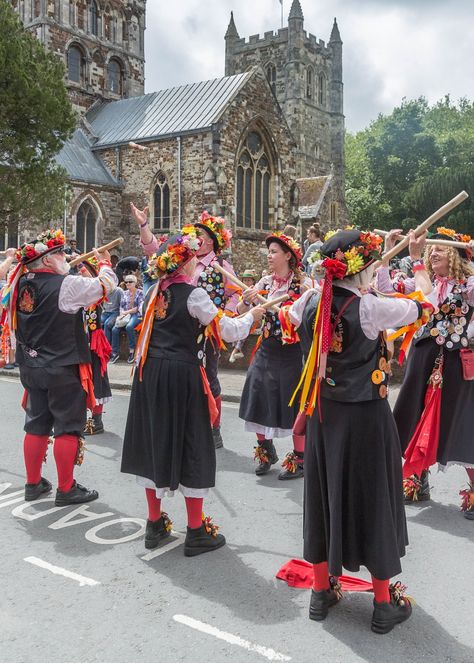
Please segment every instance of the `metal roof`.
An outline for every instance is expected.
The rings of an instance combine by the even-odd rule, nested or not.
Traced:
[[[93,149],[102,148],[107,146],[124,144],[130,141],[145,141],[202,130],[211,127],[221,116],[227,106],[253,74],[253,70],[242,74],[187,85],[114,102],[105,103],[92,109],[87,115],[87,119],[93,131],[99,138],[93,145]]]
[[[77,128],[71,139],[66,142],[61,151],[56,157],[56,162],[67,171],[70,180],[97,184],[119,186],[119,184],[108,171],[101,160],[90,150],[92,145],[83,129]]]

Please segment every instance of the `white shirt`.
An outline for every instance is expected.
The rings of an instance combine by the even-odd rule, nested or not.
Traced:
[[[74,314],[83,308],[87,308],[98,302],[103,297],[104,291],[107,296],[114,290],[118,283],[116,275],[110,267],[104,265],[100,269],[98,277],[94,278],[83,277],[79,275],[67,275],[63,281],[59,292],[58,305],[60,310],[65,313]]]
[[[206,291],[201,288],[195,288],[188,297],[187,304],[187,308],[190,315],[198,320],[204,326],[208,326],[216,316],[219,310],[213,303]],[[230,343],[245,339],[249,334],[254,321],[252,316],[249,311],[244,316],[237,318],[233,318],[223,315],[219,321],[221,333],[223,340]]]

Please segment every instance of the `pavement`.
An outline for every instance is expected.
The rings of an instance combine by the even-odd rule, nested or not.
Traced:
[[[432,474],[432,502],[407,507],[410,546],[404,559],[402,579],[417,602],[411,619],[383,637],[370,632],[372,601],[370,594],[348,593],[321,624],[308,619],[309,590],[291,588],[274,576],[286,560],[302,557],[302,504],[304,481],[278,482],[276,468],[264,477],[256,478],[252,459],[253,435],[244,433],[235,402],[224,402],[222,425],[225,448],[217,451],[217,484],[204,505],[228,540],[220,551],[194,558],[184,558],[182,545],[186,524],[184,501],[179,494],[162,502],[174,523],[172,537],[154,551],[145,551],[143,539],[146,509],[143,491],[132,476],[120,474],[122,438],[128,409],[129,391],[117,389],[103,416],[107,432],[88,439],[85,463],[76,471],[77,481],[100,492],[98,501],[77,507],[55,507],[52,495],[31,504],[23,500],[22,413],[19,405],[22,389],[16,377],[0,375],[1,422],[0,427],[0,519],[2,550],[0,605],[1,637],[0,660],[10,663],[79,661],[83,663],[186,663],[209,662],[256,663],[270,661],[349,663],[369,662],[472,663],[474,659],[474,632],[472,625],[474,523],[461,517],[458,492],[467,479],[462,468],[454,467],[444,474]],[[55,470],[51,450],[43,474],[55,484]],[[277,446],[280,459],[289,448],[289,440],[278,440]]]

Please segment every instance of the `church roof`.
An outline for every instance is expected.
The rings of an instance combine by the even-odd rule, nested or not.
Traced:
[[[296,180],[299,194],[298,203],[298,212],[301,219],[305,220],[312,219],[316,219],[319,213],[333,176],[331,175],[306,178],[301,178]]]
[[[66,170],[69,179],[73,181],[84,182],[94,184],[119,186],[119,184],[108,171],[101,160],[91,150],[92,143],[82,128],[77,128],[71,139],[66,142],[60,152],[56,157],[56,162]]]
[[[143,142],[197,132],[209,128],[218,121],[229,104],[253,74],[253,70],[245,73],[183,86],[118,101],[105,103],[93,108],[86,116],[93,132],[99,137],[94,145],[94,149],[123,144],[133,141]]]

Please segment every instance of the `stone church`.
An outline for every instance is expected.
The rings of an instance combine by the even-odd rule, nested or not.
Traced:
[[[293,222],[303,231],[314,221],[330,227],[345,221],[344,190],[342,44],[336,20],[327,44],[304,30],[304,18],[300,0],[293,0],[286,27],[247,39],[240,38],[233,14],[225,35],[225,77],[144,94],[144,44],[146,0],[11,0],[26,27],[64,61],[70,99],[78,113],[78,127],[57,158],[68,174],[72,194],[63,212],[67,235],[77,237],[79,249],[88,249],[121,235],[125,238],[122,254],[138,253],[137,232],[129,210],[129,202],[150,207],[151,224],[156,233],[167,232],[196,219],[203,208],[226,218],[233,231],[232,260],[238,270],[250,265],[262,266],[260,249],[267,232]]]

